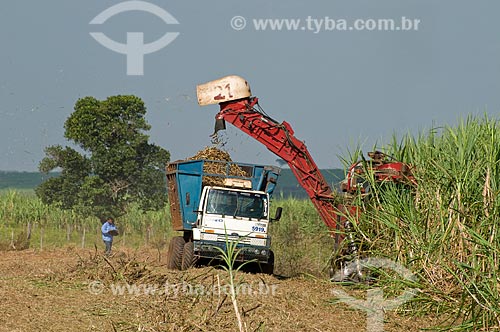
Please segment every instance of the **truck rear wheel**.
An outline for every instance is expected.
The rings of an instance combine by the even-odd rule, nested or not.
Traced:
[[[194,243],[191,241],[184,244],[183,255],[182,257],[181,270],[186,270],[192,266],[193,266],[194,262]]]
[[[182,266],[183,254],[185,242],[184,238],[180,236],[179,236],[172,238],[172,239],[169,245],[168,253],[167,268],[175,270],[175,269],[180,270]]]

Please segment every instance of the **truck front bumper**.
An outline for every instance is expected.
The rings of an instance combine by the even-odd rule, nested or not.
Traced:
[[[270,248],[266,246],[257,246],[245,244],[237,244],[237,250],[239,250],[236,261],[240,262],[244,262],[248,261],[253,260],[260,263],[268,263],[270,255]],[[221,249],[225,252],[227,252],[226,247],[226,242],[213,241],[203,240],[194,240],[194,253],[196,257],[202,258],[206,258],[221,259],[221,252],[217,248]]]

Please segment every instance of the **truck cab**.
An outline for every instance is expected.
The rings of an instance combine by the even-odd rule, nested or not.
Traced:
[[[269,262],[271,238],[268,233],[269,219],[269,194],[264,192],[220,187],[205,187],[202,194],[196,226],[193,230],[194,252],[197,257],[210,258],[217,257],[221,252],[214,247],[225,249],[226,239],[230,241],[238,241],[238,246],[242,248],[237,259],[241,261],[254,260],[265,264]]]
[[[279,220],[282,208],[278,208],[274,218],[270,218],[270,199],[276,185],[280,171],[278,167],[220,161],[195,160],[171,163],[167,168],[167,179],[170,209],[174,231],[182,231],[184,235],[173,238],[170,244],[168,255],[168,267],[174,269],[185,269],[192,265],[205,259],[211,260],[220,258],[221,253],[219,249],[226,250],[228,241],[235,242],[239,250],[236,260],[240,262],[257,262],[263,272],[272,273],[274,265],[274,255],[270,248],[272,239],[268,233],[270,221]],[[238,174],[234,175],[235,168]]]

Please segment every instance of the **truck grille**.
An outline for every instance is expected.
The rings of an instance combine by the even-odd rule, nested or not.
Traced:
[[[227,237],[228,241],[233,242],[237,242],[243,244],[251,244],[251,238],[249,237],[244,237],[234,236],[228,235]],[[226,240],[226,236],[224,235],[218,235],[217,240],[217,241],[221,242],[225,242]]]

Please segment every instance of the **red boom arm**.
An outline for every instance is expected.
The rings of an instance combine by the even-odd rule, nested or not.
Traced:
[[[305,144],[294,136],[294,132],[290,125],[284,121],[280,124],[265,114],[258,105],[258,98],[252,97],[220,104],[220,111],[216,116],[216,121],[225,120],[266,146],[269,150],[287,162],[299,183],[305,190],[319,213],[323,221],[335,236],[338,245],[344,236],[339,231],[343,232],[341,228],[347,219],[343,216],[347,213],[355,214],[358,210],[354,207],[347,208],[342,205],[336,205],[331,188],[323,176],[309,153]],[[258,106],[258,111],[253,107]]]

